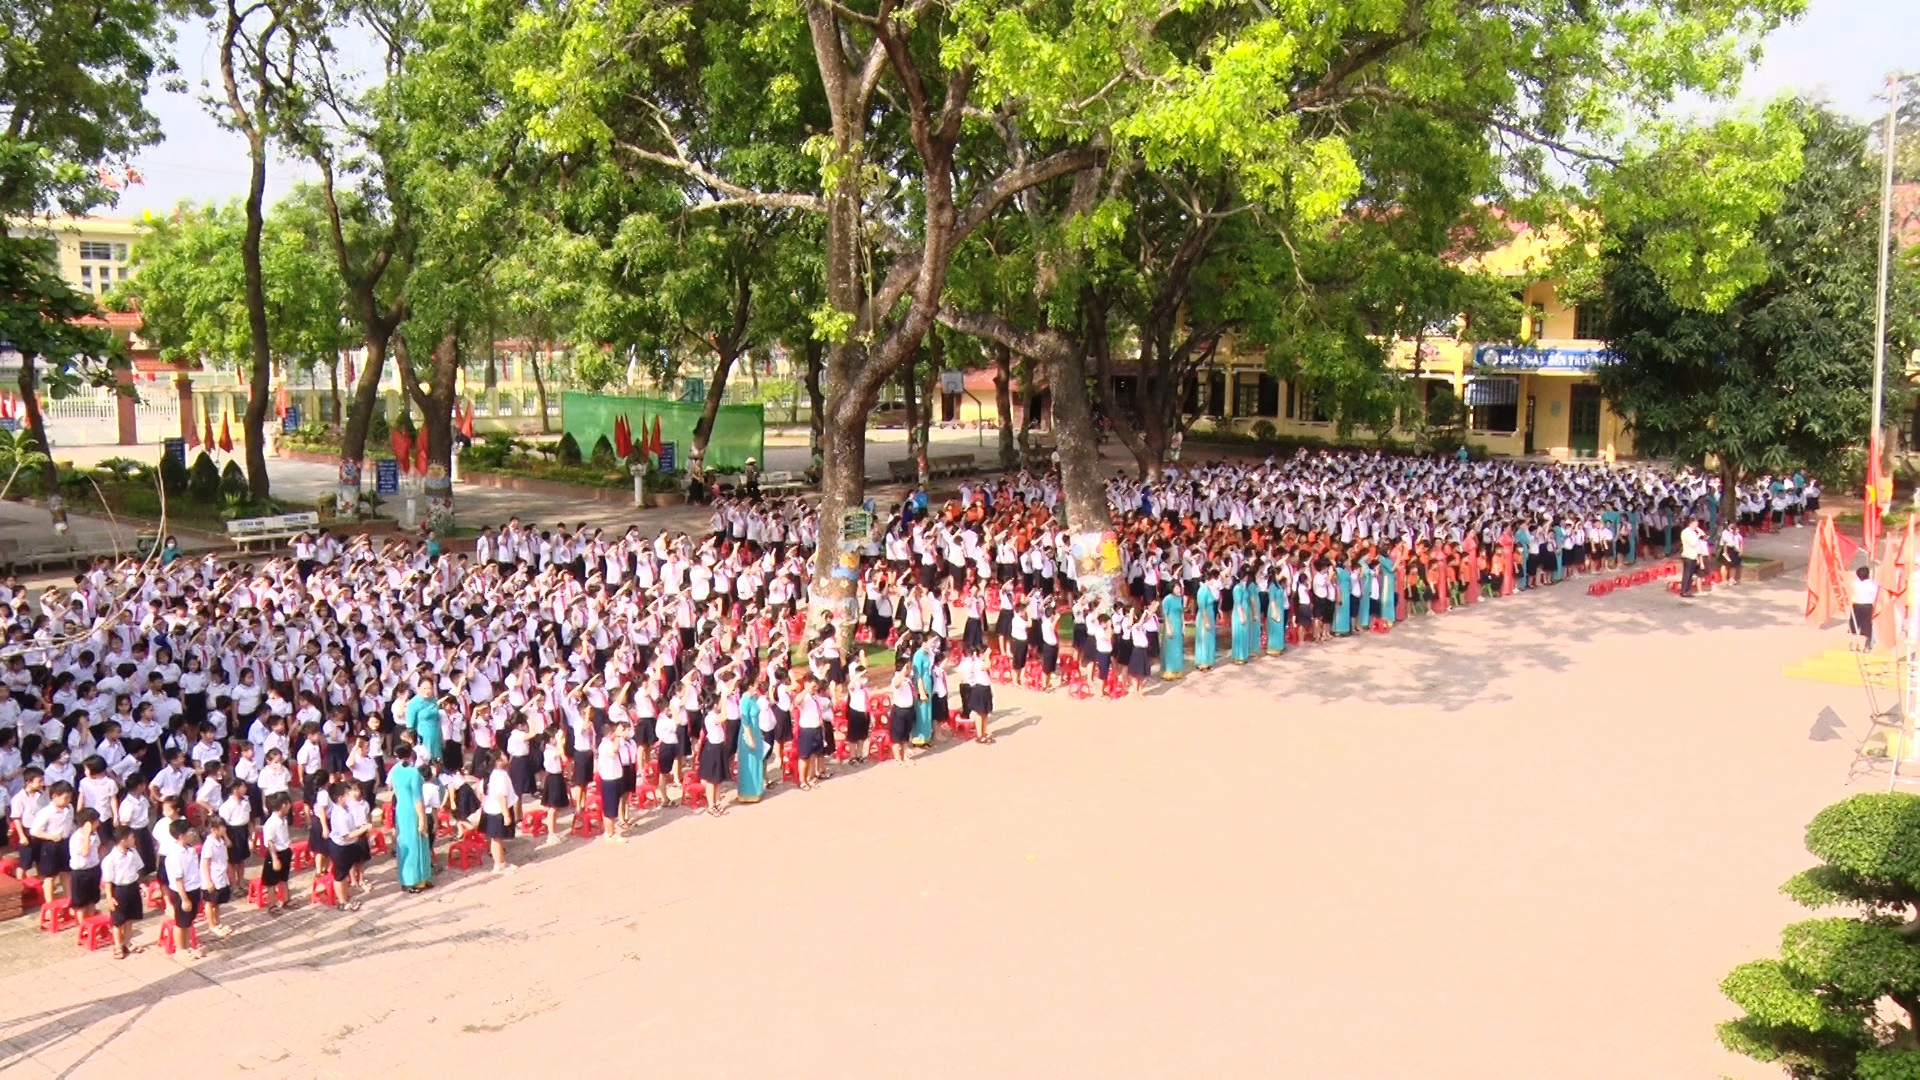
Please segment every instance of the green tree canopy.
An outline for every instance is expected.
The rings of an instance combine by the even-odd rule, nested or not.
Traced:
[[[1797,105],[1792,112],[1806,166],[1783,189],[1775,207],[1752,220],[1752,265],[1730,270],[1731,275],[1755,280],[1722,299],[1685,282],[1669,283],[1677,248],[1656,238],[1688,236],[1716,214],[1681,196],[1670,201],[1676,216],[1648,215],[1608,234],[1602,258],[1608,341],[1618,359],[1598,374],[1603,392],[1629,424],[1640,452],[1700,464],[1716,460],[1728,481],[1758,471],[1829,467],[1842,449],[1862,444],[1866,434],[1874,351],[1872,335],[1878,240],[1879,175],[1867,152],[1867,129],[1818,105]],[[1898,378],[1897,364],[1916,341],[1911,274],[1896,276],[1889,383]],[[1672,191],[1691,182],[1676,176]]]

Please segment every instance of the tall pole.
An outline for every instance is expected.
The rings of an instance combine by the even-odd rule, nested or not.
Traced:
[[[1900,76],[1896,73],[1887,77],[1888,110],[1883,143],[1883,177],[1882,208],[1879,241],[1872,393],[1872,421],[1870,445],[1871,453],[1881,454],[1881,434],[1891,242],[1892,200],[1899,99]],[[1874,464],[1877,476],[1879,463],[1877,459]]]

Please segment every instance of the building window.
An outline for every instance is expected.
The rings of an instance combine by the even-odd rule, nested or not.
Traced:
[[[125,281],[128,279],[128,268],[123,266],[118,268],[117,275],[118,280]]]
[[[80,276],[82,281],[88,284],[89,288],[91,287],[92,277],[92,267],[87,265],[80,266]]]
[[[1601,304],[1582,304],[1575,307],[1575,337],[1584,340],[1603,340],[1606,332],[1605,321],[1606,312]]]
[[[124,262],[128,257],[128,245],[125,243],[115,243],[112,247],[114,260]]]
[[[1259,376],[1254,373],[1240,373],[1235,376],[1233,413],[1237,417],[1243,417],[1259,415]]]
[[[110,261],[113,257],[113,245],[105,242],[87,241],[79,241],[79,257],[84,260]]]
[[[1196,375],[1188,375],[1184,381],[1182,397],[1182,406],[1183,414],[1189,416],[1196,416],[1200,413],[1199,394],[1199,381]]]
[[[1473,431],[1504,434],[1512,434],[1518,427],[1519,380],[1511,377],[1483,377],[1474,379],[1466,388],[1466,403],[1469,407],[1470,425]]]
[[[1280,383],[1276,376],[1264,372],[1259,375],[1258,386],[1258,408],[1257,415],[1264,417],[1277,417],[1279,413],[1279,405]]]
[[[1328,423],[1332,419],[1310,389],[1302,388],[1295,392],[1297,401],[1295,410],[1299,419],[1304,422],[1315,423]]]

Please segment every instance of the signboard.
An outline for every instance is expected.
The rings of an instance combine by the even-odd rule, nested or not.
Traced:
[[[856,508],[843,511],[840,526],[840,541],[843,546],[864,544],[871,539],[873,528],[873,514],[865,509]]]
[[[959,394],[965,392],[964,373],[960,371],[942,371],[939,376],[940,391],[944,394]]]
[[[376,461],[376,493],[381,496],[396,495],[399,491],[399,463],[392,458]]]
[[[1505,372],[1546,372],[1585,373],[1612,363],[1615,356],[1606,349],[1582,348],[1541,348],[1493,345],[1478,345],[1474,351],[1474,365],[1482,369]]]
[[[163,450],[163,455],[174,460],[179,467],[184,470],[187,466],[187,452],[186,443],[183,438],[164,439]]]
[[[677,444],[673,442],[664,442],[658,454],[659,470],[663,473],[672,473],[676,471]]]
[[[301,409],[297,406],[289,406],[281,420],[281,430],[283,434],[292,434],[298,431],[302,424]]]

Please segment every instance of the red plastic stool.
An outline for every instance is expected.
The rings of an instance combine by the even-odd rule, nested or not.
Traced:
[[[704,786],[695,778],[684,785],[683,790],[681,805],[689,809],[697,810],[705,808],[705,795]],[[796,763],[786,775],[790,777],[798,774],[797,758]]]
[[[333,883],[330,875],[315,875],[310,890],[310,900],[313,904],[331,907],[335,907],[337,903],[333,888]]]
[[[570,828],[570,835],[589,838],[597,834],[603,827],[604,818],[597,806],[585,806],[574,814]],[[533,833],[529,829],[530,835],[546,835],[546,828],[542,824],[540,833]]]
[[[449,866],[461,869],[477,868],[484,864],[487,853],[487,840],[482,834],[474,833],[467,839],[454,844],[449,851]],[[476,844],[472,841],[476,838],[480,841]]]
[[[58,932],[78,923],[78,917],[72,910],[69,898],[62,897],[44,902],[40,908],[39,927],[43,931]]]
[[[373,829],[368,835],[370,856],[387,854],[390,849],[386,833],[378,829]]]
[[[23,904],[29,896],[35,903],[43,903],[45,899],[45,883],[42,878],[24,876],[18,879],[23,893]]]
[[[19,856],[14,855],[0,856],[0,874],[17,877],[21,876]]]
[[[534,837],[542,837],[547,835],[549,831],[547,823],[547,811],[543,808],[525,811],[522,824],[527,835]]]
[[[143,897],[147,912],[163,910],[166,906],[166,897],[164,888],[160,881],[154,880],[146,883],[143,892]]]
[[[111,942],[111,915],[101,912],[81,920],[78,941],[79,946],[90,951],[97,950],[100,946]]]
[[[176,951],[176,932],[178,928],[172,920],[168,919],[161,924],[160,931],[161,941],[166,955],[173,955]],[[186,939],[189,948],[197,949],[199,945],[197,937],[197,927],[188,927],[186,934]]]
[[[290,843],[290,869],[294,871],[313,868],[316,863],[308,840],[301,840]]]

